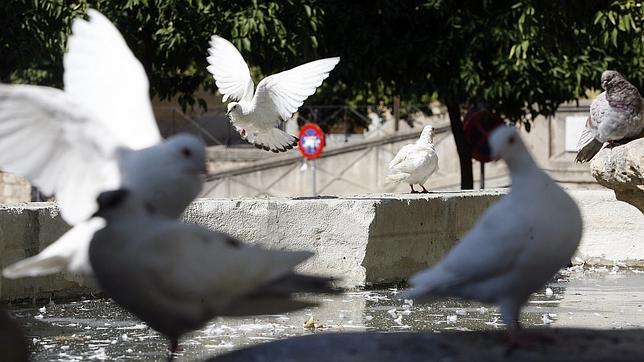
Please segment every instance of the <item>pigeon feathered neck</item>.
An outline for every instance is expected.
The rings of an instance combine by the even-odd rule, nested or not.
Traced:
[[[532,157],[529,151],[523,142],[517,138],[516,144],[502,156],[509,168],[513,187],[513,189],[518,185],[528,182],[535,181],[535,175],[542,173]]]
[[[636,112],[640,110],[641,97],[636,87],[634,86],[624,78],[620,76],[615,83],[606,89],[606,98],[610,106],[616,108],[621,109],[632,110]]]
[[[425,128],[427,129],[423,129],[423,130],[418,140],[417,139],[417,144],[422,145],[432,145],[433,141],[434,131],[433,129]]]

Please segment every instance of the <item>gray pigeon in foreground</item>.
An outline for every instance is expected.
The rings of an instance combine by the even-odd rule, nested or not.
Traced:
[[[414,183],[420,185],[424,193],[428,192],[424,185],[432,174],[438,170],[438,156],[433,144],[434,127],[430,125],[426,125],[423,129],[419,138],[416,143],[406,145],[401,148],[389,165],[390,173],[386,178],[389,183],[405,182],[410,186],[412,194],[418,192],[413,187]]]
[[[644,128],[644,101],[636,87],[631,84],[617,71],[607,70],[602,73],[601,80],[601,86],[605,91],[598,95],[590,105],[590,114],[587,120],[585,128],[578,143],[579,152],[574,160],[582,163],[591,160],[599,151],[605,142],[618,143],[626,142],[641,135]]]
[[[59,272],[70,272],[77,275],[92,275],[86,251],[93,233],[104,226],[104,220],[90,217],[97,209],[96,198],[101,192],[122,187],[137,192],[162,215],[178,218],[201,190],[206,158],[205,145],[198,137],[186,133],[178,134],[163,140],[153,115],[149,94],[149,82],[142,65],[134,56],[116,27],[97,10],[88,9],[88,20],[78,17],[72,22],[72,32],[67,42],[68,51],[64,56],[64,90],[32,85],[0,85],[0,168],[25,177],[47,195],[54,195],[63,219],[74,227],[40,253],[12,264],[3,270],[3,275],[8,278],[39,276]]]
[[[491,152],[494,159],[503,158],[511,172],[512,188],[509,194],[493,205],[482,215],[474,226],[442,260],[430,268],[415,275],[410,280],[411,288],[401,294],[401,298],[423,299],[431,295],[442,296],[456,296],[499,305],[503,321],[507,326],[511,339],[521,341],[519,318],[520,310],[531,294],[544,286],[558,270],[569,263],[580,241],[582,230],[582,220],[576,203],[545,173],[535,163],[516,131],[506,126],[501,126],[492,133],[490,140]]]
[[[152,214],[134,193],[124,190],[117,190],[100,194],[98,215],[107,221],[107,226],[96,233],[89,246],[89,256],[99,287],[117,303],[170,339],[172,352],[176,351],[179,339],[183,334],[202,327],[215,316],[231,316],[276,314],[312,306],[314,303],[293,299],[293,293],[333,293],[337,291],[331,287],[333,279],[299,274],[294,271],[295,267],[314,254],[307,251],[268,250],[241,242],[226,234],[215,232],[199,226]]]

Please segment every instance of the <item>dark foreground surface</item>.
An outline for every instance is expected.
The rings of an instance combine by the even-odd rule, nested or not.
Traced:
[[[484,356],[524,359],[533,356],[555,360],[576,360],[585,356],[607,361],[603,356],[614,358],[635,358],[644,361],[644,356],[630,354],[644,347],[644,274],[641,270],[614,268],[585,269],[577,267],[562,271],[547,287],[537,291],[523,309],[521,319],[526,328],[546,329],[546,333],[563,333],[554,337],[554,345],[538,346],[538,351],[507,351],[500,317],[495,307],[458,299],[440,299],[427,304],[418,304],[397,299],[398,289],[359,291],[317,299],[321,306],[285,314],[240,318],[217,318],[200,330],[185,336],[181,341],[183,351],[177,356],[176,361],[201,361],[245,348],[259,347],[256,360],[274,361],[289,360],[286,355],[276,358],[280,349],[289,353],[293,360],[334,362],[358,352],[350,360],[376,360],[402,361],[445,356],[445,360],[466,360],[479,361]],[[31,361],[144,360],[164,360],[167,355],[167,340],[107,299],[89,299],[81,301],[9,306],[9,311],[24,330]],[[264,345],[279,341],[285,345]],[[289,339],[307,335],[309,339]],[[275,348],[275,352],[264,348]]]
[[[540,335],[540,340],[528,347],[510,347],[504,332],[498,331],[483,331],[432,333],[401,332],[397,333],[339,333],[303,336],[259,345],[219,356],[209,361],[214,362],[247,361],[251,362],[270,361],[334,362],[383,361],[450,361],[454,362],[467,361],[638,361],[644,361],[644,329],[622,330],[550,329],[531,329],[530,332]]]

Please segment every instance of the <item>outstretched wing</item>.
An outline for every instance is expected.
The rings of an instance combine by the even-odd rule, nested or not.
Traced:
[[[120,33],[109,20],[96,10],[88,9],[89,21],[78,18],[74,20],[71,34],[68,40],[68,51],[64,57],[64,90],[79,104],[94,113],[96,118],[107,128],[111,130],[112,134],[125,145],[133,149],[149,147],[161,141],[161,137],[153,114],[149,96],[149,83],[143,67],[130,50]]]
[[[220,93],[223,95],[222,101],[225,102],[229,99],[237,101],[242,100],[251,101],[253,94],[254,86],[249,69],[242,56],[232,43],[221,37],[213,35],[210,42],[209,55],[206,59],[210,65],[206,68],[213,76]]]
[[[296,67],[264,78],[258,85],[255,97],[255,101],[256,105],[255,112],[265,115],[266,119],[276,120],[278,117],[285,121],[290,118],[310,95],[314,94],[316,90],[329,75],[329,73],[340,61],[339,57],[316,60]]]
[[[114,153],[120,145],[109,129],[95,119],[92,113],[86,112],[83,107],[73,102],[65,92],[53,88],[25,85],[0,85],[0,167],[4,170],[27,178],[45,194],[56,196],[63,218],[72,225],[87,219],[96,209],[96,196],[106,189],[117,187],[120,181]]]
[[[19,261],[4,268],[2,274],[4,277],[14,279],[18,278],[42,276],[60,272],[66,272],[83,275],[89,275],[93,274],[89,260],[88,249],[95,232],[105,227],[106,221],[101,218],[94,218],[78,224],[61,236],[60,238],[36,255]]]

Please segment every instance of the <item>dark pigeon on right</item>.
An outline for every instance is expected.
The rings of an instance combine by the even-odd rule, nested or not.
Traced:
[[[623,144],[633,139],[641,137],[644,129],[644,101],[636,87],[629,82],[617,71],[607,70],[602,73],[601,80],[601,87],[605,90],[594,99],[590,107],[590,114],[587,120],[585,128],[580,138],[578,145],[579,150],[575,160],[581,163],[590,161],[599,151],[607,141],[612,145]]]

